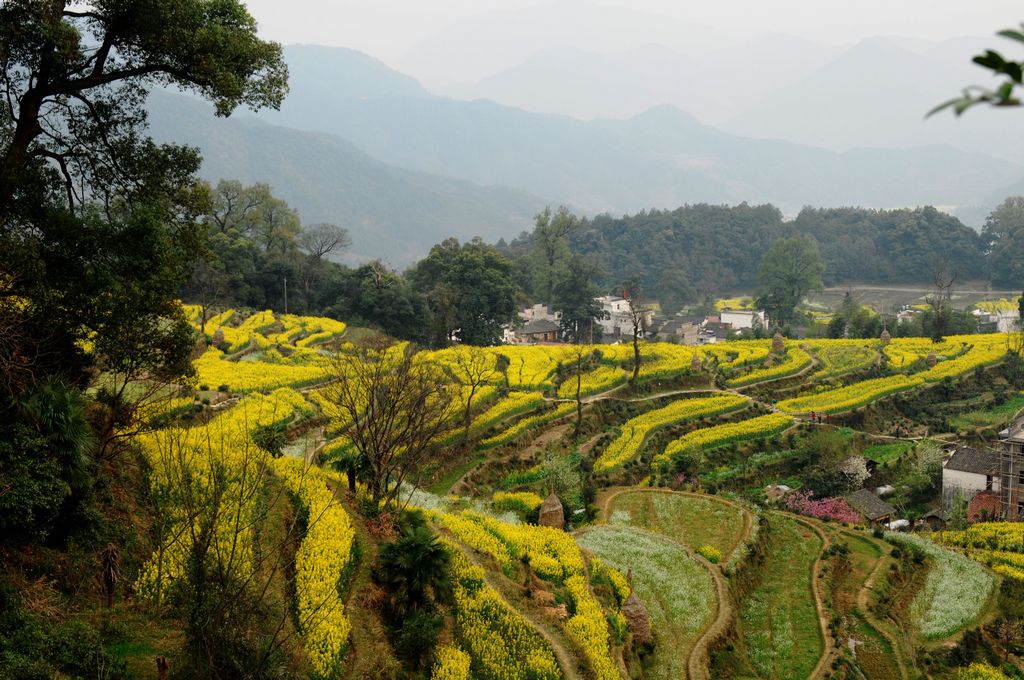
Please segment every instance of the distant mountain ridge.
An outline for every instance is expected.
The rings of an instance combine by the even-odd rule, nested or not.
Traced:
[[[404,266],[423,256],[434,243],[450,235],[464,240],[477,236],[490,240],[514,236],[532,225],[533,216],[549,202],[515,189],[480,186],[464,181],[394,167],[374,159],[348,142],[328,134],[307,132],[270,125],[251,116],[237,114],[227,119],[216,119],[209,105],[193,98],[157,91],[150,96],[150,134],[159,141],[171,141],[198,146],[203,156],[202,176],[213,183],[222,178],[237,179],[245,183],[264,182],[272,186],[274,193],[299,211],[304,223],[327,221],[347,227],[353,236],[352,260],[381,258],[394,266]]]
[[[781,141],[739,137],[703,124],[681,111],[662,106],[626,120],[597,120],[586,122],[564,116],[535,114],[483,100],[469,102],[428,95],[379,62],[371,64],[376,77],[406,84],[379,92],[366,85],[374,79],[358,75],[368,68],[365,57],[350,50],[290,46],[285,51],[292,70],[292,94],[280,112],[260,112],[260,117],[275,124],[336,134],[386,163],[489,185],[508,186],[563,202],[583,211],[625,213],[653,207],[672,207],[688,203],[771,202],[791,214],[805,205],[859,205],[882,208],[933,204],[947,206],[976,205],[996,187],[1009,185],[1024,177],[1024,168],[1012,162],[942,146],[902,149],[859,149],[842,153]],[[334,74],[327,81],[318,74]],[[315,48],[316,59],[307,56]]]

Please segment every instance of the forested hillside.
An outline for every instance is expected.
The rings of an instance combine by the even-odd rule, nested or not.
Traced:
[[[466,181],[395,167],[378,161],[339,137],[269,125],[248,115],[216,120],[207,104],[183,96],[157,91],[149,101],[151,132],[156,140],[184,143],[198,147],[204,156],[200,176],[212,182],[224,179],[266,183],[300,213],[305,222],[331,222],[347,226],[353,237],[352,254],[358,259],[384,258],[394,266],[403,266],[424,255],[434,243],[450,235],[465,239],[478,236],[492,240],[515,233],[531,223],[533,215],[543,207],[543,200],[513,188],[480,186]]]
[[[570,235],[570,250],[593,260],[603,273],[602,285],[611,289],[628,280],[639,280],[648,295],[670,307],[734,287],[756,287],[761,259],[775,239],[796,234],[810,235],[818,242],[826,268],[825,283],[829,285],[848,283],[931,283],[935,262],[945,262],[963,280],[988,278],[984,237],[950,216],[931,207],[896,210],[872,210],[860,208],[804,208],[794,220],[786,221],[779,209],[771,205],[752,206],[745,203],[736,206],[688,205],[670,211],[652,210],[617,218],[605,214],[586,221]],[[505,247],[513,256],[531,251],[533,235],[528,233]],[[1013,242],[1012,229],[1005,233],[1002,241]]]

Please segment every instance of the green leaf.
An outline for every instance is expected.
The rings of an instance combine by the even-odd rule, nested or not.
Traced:
[[[1014,82],[1004,82],[996,91],[995,95],[1000,101],[1005,102],[1011,97],[1014,87]]]
[[[957,116],[961,115],[962,113],[972,106],[978,103],[978,101],[969,98],[965,98],[955,103],[953,107],[954,111]]]
[[[1015,40],[1020,42],[1024,42],[1024,35],[1021,31],[1013,30],[1004,30],[998,32],[997,35],[1007,38]]]
[[[941,111],[951,107],[965,100],[962,96],[945,101],[932,109],[924,116],[927,118]]]
[[[1001,72],[1006,63],[1005,59],[997,52],[988,49],[985,54],[975,56],[972,61],[977,64],[995,71]]]

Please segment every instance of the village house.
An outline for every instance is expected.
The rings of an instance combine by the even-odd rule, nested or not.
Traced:
[[[561,318],[561,311],[553,310],[548,304],[537,303],[529,307],[522,309],[518,312],[519,318],[526,323],[543,320],[558,323]]]
[[[1008,333],[1019,330],[1019,325],[1020,317],[1019,310],[1000,310],[996,312],[996,328],[999,333]]]
[[[953,454],[944,464],[942,475],[942,511],[947,515],[957,495],[961,495],[970,505],[978,494],[988,493],[998,496],[1001,486],[999,470],[999,454],[995,451],[965,446],[956,448]],[[972,516],[969,509],[968,517]]]
[[[614,296],[602,296],[594,299],[602,305],[605,318],[597,320],[606,339],[627,337],[632,338],[633,332],[633,319],[630,309],[629,301],[625,298]],[[641,336],[646,337],[650,334],[654,315],[653,310],[641,310]]]
[[[693,345],[698,344],[700,329],[699,325],[692,321],[685,321],[678,318],[669,320],[661,319],[655,319],[652,334],[655,340],[667,342],[675,342],[680,344]]]
[[[527,323],[515,332],[516,341],[519,343],[529,344],[544,343],[556,343],[562,341],[560,325],[547,319],[539,319]]]
[[[723,323],[718,316],[708,316],[701,326],[698,338],[698,344],[712,344],[716,342],[722,342],[728,339],[729,334],[732,329],[731,325],[727,323]]]
[[[896,511],[894,507],[867,489],[861,489],[845,497],[846,502],[862,517],[869,526],[886,525],[893,521]]]
[[[729,325],[732,330],[736,331],[746,329],[767,328],[767,319],[763,310],[737,310],[725,308],[721,310],[719,314],[719,319],[721,323]]]

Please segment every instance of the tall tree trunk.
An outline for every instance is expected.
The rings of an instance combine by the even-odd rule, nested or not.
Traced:
[[[638,381],[641,362],[641,357],[639,345],[639,339],[640,329],[638,323],[634,322],[633,340],[634,356],[634,363],[633,374],[631,380],[631,384],[635,385]]]
[[[577,413],[576,422],[573,435],[573,440],[577,440],[581,429],[582,413],[581,390],[581,383],[582,379],[581,372],[581,360],[578,356],[577,361],[577,376],[576,397]]]

